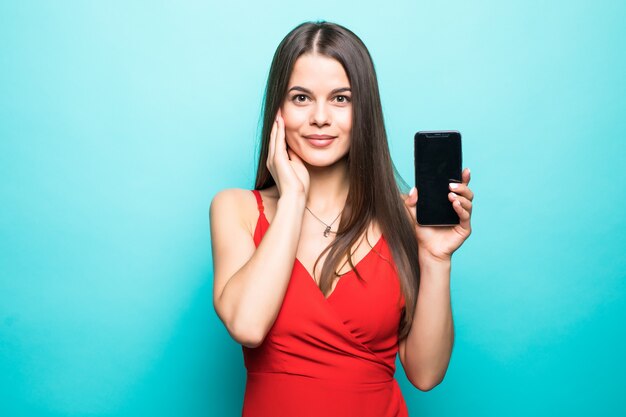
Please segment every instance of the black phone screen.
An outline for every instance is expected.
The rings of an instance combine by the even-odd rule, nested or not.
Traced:
[[[415,168],[416,186],[418,190],[418,200],[416,210],[417,222],[421,225],[427,225],[438,226],[459,224],[459,218],[448,197],[450,182],[461,182],[462,158],[461,135],[458,131],[423,131],[415,133]]]

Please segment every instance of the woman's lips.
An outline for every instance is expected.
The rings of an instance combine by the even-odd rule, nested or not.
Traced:
[[[330,139],[335,138],[335,136],[327,135],[319,135],[315,134],[313,135],[305,135],[306,138],[313,139]]]
[[[307,135],[309,136],[305,136],[305,137],[310,143],[316,147],[324,147],[329,145],[336,137],[331,136],[327,135]]]

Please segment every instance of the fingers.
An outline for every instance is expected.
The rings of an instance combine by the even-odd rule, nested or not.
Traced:
[[[462,172],[462,184],[450,183],[449,187],[452,191],[448,195],[455,211],[459,217],[459,225],[469,233],[471,233],[470,219],[472,211],[472,201],[474,197],[474,194],[468,186],[470,179],[470,168],[465,168]]]
[[[405,203],[408,207],[412,207],[416,205],[418,199],[418,195],[417,188],[413,187],[405,199]]]
[[[460,195],[458,195],[453,192],[452,192],[448,194],[449,200],[452,202],[455,209],[458,207],[462,208],[464,210],[469,214],[471,214],[472,208],[472,202],[466,198]]]
[[[277,115],[277,122],[278,120],[277,126],[276,147],[276,151],[283,153],[287,153],[285,136],[284,121],[281,115],[280,108]]]
[[[275,149],[275,139],[277,132],[277,123],[278,125],[277,118],[274,121],[272,129],[270,135],[269,145],[268,158],[268,163],[274,159]]]
[[[462,172],[462,183],[466,184],[465,185],[469,184],[470,178],[470,170],[469,168],[465,168]]]
[[[469,188],[466,183],[449,183],[449,189],[453,192],[464,197],[470,201],[472,201],[474,196],[474,194]]]
[[[418,197],[418,192],[416,187],[413,187],[405,199],[405,208],[409,214],[410,218],[412,219],[413,223],[417,222],[416,216],[416,212],[415,208],[417,203]]]
[[[417,190],[414,186],[410,191],[408,195],[401,194],[404,198],[405,208],[408,213],[410,219],[412,219],[413,223],[416,223],[416,213],[415,208],[417,201]]]
[[[467,230],[468,233],[471,233],[470,219],[471,215],[471,203],[462,197],[458,197],[454,200],[452,204],[455,211],[459,217],[459,224],[462,228]],[[469,210],[467,205],[469,202]]]
[[[281,131],[283,136],[282,142],[284,142],[284,127],[281,128],[281,123],[285,124],[284,123],[281,116],[280,109],[279,109],[276,115],[275,119],[273,123],[272,128],[270,135],[268,157],[268,164],[272,162],[269,161],[274,161],[275,156],[277,151],[280,151],[281,147],[281,139],[280,137]],[[283,144],[283,148],[285,147]]]

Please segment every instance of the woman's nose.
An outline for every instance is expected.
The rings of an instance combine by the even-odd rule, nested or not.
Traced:
[[[325,103],[321,102],[316,104],[314,108],[312,116],[311,123],[316,125],[320,125],[328,124],[329,120],[328,110]]]

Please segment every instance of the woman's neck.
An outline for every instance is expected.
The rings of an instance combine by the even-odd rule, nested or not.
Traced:
[[[338,213],[344,208],[348,193],[350,184],[345,160],[334,165],[320,168],[316,167],[308,166],[310,182],[308,196],[306,204],[309,209],[313,211],[317,215],[332,215]]]

